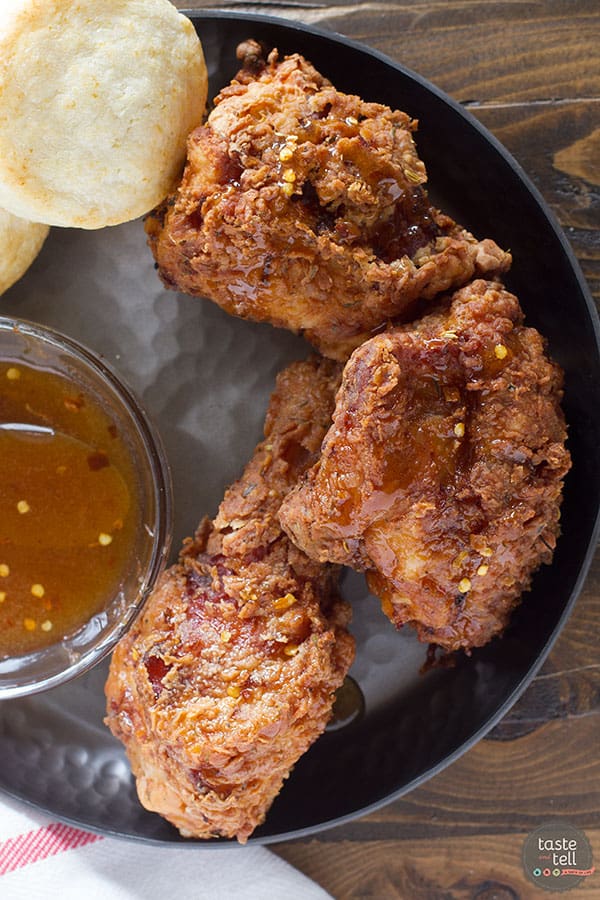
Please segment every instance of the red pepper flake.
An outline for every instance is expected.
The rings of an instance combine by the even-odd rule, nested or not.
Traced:
[[[104,450],[99,450],[88,455],[87,459],[88,465],[91,471],[97,471],[109,466],[110,462],[107,454]]]
[[[118,436],[118,431],[117,427],[113,424],[109,424],[107,428],[109,434],[111,438],[116,439]]]

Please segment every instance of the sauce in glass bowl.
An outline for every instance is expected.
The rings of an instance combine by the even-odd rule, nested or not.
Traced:
[[[49,688],[81,673],[104,657],[132,623],[165,564],[171,541],[171,484],[168,464],[159,437],[137,399],[113,370],[91,351],[53,330],[20,320],[0,317],[0,700]]]
[[[129,456],[114,421],[92,396],[52,370],[32,366],[20,360],[0,361],[0,657],[31,652],[75,631],[101,608],[107,595],[117,589],[119,579],[133,545],[138,514],[137,493]]]

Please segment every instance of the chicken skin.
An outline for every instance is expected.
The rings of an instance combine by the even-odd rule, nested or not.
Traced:
[[[417,322],[376,336],[355,351],[345,369],[332,424],[323,445],[321,458],[287,497],[280,510],[280,521],[294,542],[316,560],[337,562],[366,571],[370,589],[381,598],[383,609],[396,626],[414,625],[420,639],[450,651],[481,646],[506,627],[510,614],[540,564],[551,562],[558,532],[563,477],[571,466],[561,405],[562,372],[545,354],[544,341],[535,329],[524,327],[518,299],[499,285],[479,280],[455,293],[448,304]]]
[[[354,656],[354,642],[346,630],[350,610],[337,593],[338,567],[315,563],[293,546],[282,531],[276,516],[283,497],[316,456],[331,416],[341,367],[326,360],[291,364],[279,377],[266,419],[265,436],[239,481],[228,489],[214,521],[203,520],[194,538],[185,543],[179,559],[163,576],[135,625],[115,649],[107,683],[107,725],[126,746],[142,805],[165,816],[185,836],[205,837],[226,836],[244,842],[261,821],[296,761],[326,728],[337,687],[341,685]]]
[[[208,297],[236,316],[265,322],[301,333],[326,356],[345,361],[353,349],[392,318],[406,320],[418,300],[429,300],[444,291],[463,285],[473,277],[506,271],[512,259],[490,239],[480,241],[430,204],[425,188],[426,168],[417,155],[412,134],[418,124],[402,112],[340,92],[297,53],[281,60],[275,50],[263,61],[259,46],[250,40],[237,49],[244,66],[232,83],[220,92],[206,124],[195,130],[189,138],[187,164],[179,188],[145,220],[148,240],[165,286],[191,294]]]

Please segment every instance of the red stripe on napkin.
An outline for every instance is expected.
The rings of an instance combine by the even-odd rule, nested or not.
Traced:
[[[52,823],[49,825],[17,836],[0,843],[0,876],[8,873],[17,869],[67,850],[74,849],[97,840],[102,836],[76,829],[61,823]]]

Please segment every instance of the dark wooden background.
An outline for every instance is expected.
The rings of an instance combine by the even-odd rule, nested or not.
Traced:
[[[498,727],[458,761],[429,782],[381,811],[311,839],[275,845],[274,851],[314,879],[339,900],[354,898],[425,900],[519,900],[552,895],[538,890],[525,880],[520,861],[524,837],[550,817],[561,817],[584,829],[593,847],[598,872],[565,897],[600,898],[600,559],[598,555],[572,617],[539,675]],[[572,244],[597,303],[600,299],[600,0],[425,0],[345,2],[264,0],[256,3],[228,2],[220,8],[269,13],[332,29],[367,43],[422,74],[470,109],[514,154],[551,205]],[[181,8],[215,8],[215,4],[191,0],[175,4]]]

